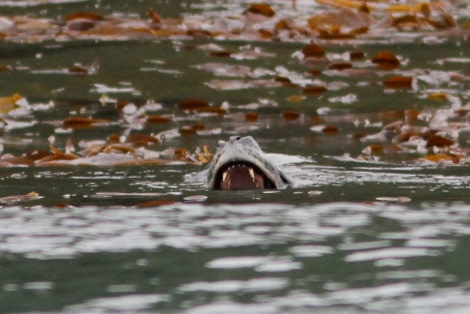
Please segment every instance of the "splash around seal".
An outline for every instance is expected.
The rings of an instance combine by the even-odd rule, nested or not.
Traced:
[[[237,136],[231,136],[228,142],[223,141],[219,141],[217,151],[208,168],[207,175],[208,187],[217,190],[235,190],[258,189],[277,189],[284,188],[291,185],[291,181],[275,164],[268,160],[256,141],[250,136],[243,137]]]

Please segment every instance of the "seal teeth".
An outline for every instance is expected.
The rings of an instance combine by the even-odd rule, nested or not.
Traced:
[[[223,173],[222,180],[224,183],[227,179],[228,175],[228,171],[224,171]]]
[[[254,183],[255,181],[255,176],[253,168],[249,167],[251,168],[248,168],[248,171]]]

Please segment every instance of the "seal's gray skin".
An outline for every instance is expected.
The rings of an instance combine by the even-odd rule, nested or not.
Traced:
[[[256,141],[250,136],[243,137],[237,136],[231,136],[228,142],[219,141],[217,152],[209,165],[207,172],[208,187],[217,190],[265,189],[278,189],[283,188],[290,184],[290,180],[283,174],[275,164],[268,160]]]

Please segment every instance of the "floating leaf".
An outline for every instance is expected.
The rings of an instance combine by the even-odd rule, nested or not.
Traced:
[[[205,128],[205,124],[203,123],[196,123],[192,125],[191,128],[196,131],[204,130]]]
[[[372,62],[376,64],[380,68],[385,70],[389,70],[397,68],[400,64],[400,63],[397,57],[392,52],[388,51],[382,51],[378,53],[372,58]]]
[[[197,154],[198,160],[202,163],[208,163],[212,160],[213,156],[213,155],[209,150],[207,146],[208,145],[204,145],[203,147],[203,151],[198,153]]]
[[[350,57],[350,60],[363,60],[365,57],[365,52],[361,51],[353,51],[349,53]]]
[[[189,29],[187,32],[188,35],[191,36],[196,39],[208,39],[213,37],[213,34],[209,31],[205,30],[193,29]],[[225,57],[230,55],[230,53],[228,54],[221,54],[226,52],[224,51],[220,51],[222,52],[216,51],[211,51],[210,54],[212,56],[221,56]]]
[[[420,111],[415,109],[409,109],[405,110],[405,117],[408,123],[409,122],[413,122],[417,120],[420,113]]]
[[[258,29],[258,32],[260,35],[262,39],[270,39],[274,37],[274,32],[273,32],[269,30],[264,29],[260,29],[259,31]]]
[[[287,98],[288,101],[293,103],[302,101],[306,99],[306,97],[302,95],[292,95]]]
[[[436,21],[429,19],[427,19],[427,22],[436,28],[440,29],[447,28],[452,28],[457,26],[457,23],[455,18],[450,14],[443,12],[441,16],[441,21]]]
[[[362,153],[371,155],[374,154],[379,154],[383,152],[384,148],[384,146],[379,144],[373,144],[368,146],[362,150]]]
[[[448,98],[448,94],[443,92],[434,92],[436,93],[431,93],[428,95],[428,99],[433,100],[440,101],[449,99]]]
[[[7,65],[0,65],[0,72],[2,72],[7,71],[11,69],[11,67]]]
[[[27,158],[28,158],[33,161],[39,160],[44,158],[48,156],[51,156],[51,153],[46,151],[40,150],[35,150],[30,152],[29,152],[26,154]]]
[[[313,30],[319,32],[319,37],[323,39],[347,39],[355,37],[356,35],[366,33],[373,21],[371,17],[367,5],[362,5],[359,10],[353,10],[345,8],[338,10],[320,13],[308,19],[309,27]]]
[[[79,158],[77,155],[69,153],[66,153],[62,152],[52,145],[50,145],[51,152],[55,155],[53,156],[55,160],[73,160]]]
[[[359,140],[363,139],[364,138],[368,135],[366,132],[356,132],[358,133],[354,133],[352,136],[354,139]]]
[[[394,142],[399,143],[407,142],[413,137],[420,137],[420,136],[419,132],[415,132],[411,131],[410,132],[406,132],[400,133],[395,135],[396,134],[391,133],[390,135],[394,135],[393,140]]]
[[[414,12],[418,12],[423,9],[422,8],[421,3],[417,4],[396,4],[392,5],[387,8],[387,11],[394,12],[407,12],[409,13]],[[429,10],[429,6],[427,6],[427,11]]]
[[[35,192],[31,192],[25,195],[15,195],[3,197],[0,198],[0,203],[5,204],[12,204],[22,202],[26,202],[35,200],[43,198],[43,196],[41,196],[37,193]]]
[[[186,161],[194,161],[194,159],[191,155],[188,149],[183,148],[179,148],[174,150],[174,156],[175,160]]]
[[[158,139],[150,135],[142,134],[133,134],[126,137],[126,142],[134,144],[138,146],[154,145],[159,143]]]
[[[341,29],[334,27],[332,28],[320,30],[319,34],[319,38],[323,39],[332,40],[342,40],[353,39],[356,35],[354,32],[344,33],[341,32]]]
[[[27,157],[19,156],[20,157],[9,155],[3,155],[0,159],[0,166],[4,167],[5,166],[21,165],[22,166],[33,166],[35,162],[31,159]]]
[[[295,86],[288,77],[283,76],[279,75],[278,75],[274,77],[274,79],[275,81],[280,83],[284,86]]]
[[[312,118],[311,116],[311,120],[312,124],[319,125],[325,123],[324,119],[321,117],[317,116],[313,116]]]
[[[304,87],[302,91],[304,94],[311,95],[318,95],[322,94],[327,91],[327,87],[326,87],[322,85],[311,85]]]
[[[6,97],[0,97],[0,114],[5,114],[19,107],[18,103],[23,97],[19,94],[14,93],[12,96]]]
[[[117,153],[129,155],[134,155],[135,153],[135,148],[130,146],[129,144],[121,144],[115,143],[117,144],[112,144],[105,146],[100,149],[100,151],[105,153],[112,154]]]
[[[177,131],[183,136],[187,136],[197,134],[197,131],[190,126],[183,126]]]
[[[339,131],[339,129],[335,126],[328,125],[323,128],[322,132],[326,134],[337,134]]]
[[[384,84],[387,88],[398,89],[411,89],[412,87],[413,78],[411,77],[405,76],[396,75],[388,77],[384,82]]]
[[[148,16],[150,17],[153,23],[157,24],[161,24],[162,20],[158,14],[153,11],[155,10],[151,9],[147,11]]]
[[[324,58],[326,54],[324,49],[321,47],[313,43],[306,45],[302,50],[302,52],[304,56],[304,58],[314,57],[315,58]]]
[[[184,110],[195,110],[205,108],[209,106],[209,104],[207,101],[200,99],[195,98],[191,99],[187,99],[182,101],[178,104],[179,109]]]
[[[112,134],[108,136],[108,141],[109,139],[110,143],[119,143],[120,141],[120,136],[116,134]]]
[[[148,116],[146,120],[148,124],[167,124],[173,122],[173,118],[169,116],[155,115],[150,115],[152,116]]]
[[[457,164],[460,162],[460,158],[458,156],[454,156],[445,154],[431,154],[433,155],[429,155],[422,157],[422,159],[436,163],[444,161],[449,161],[453,163]]]
[[[300,114],[296,112],[288,110],[287,110],[282,113],[283,120],[284,119],[286,121],[293,121],[297,120],[300,116]]]
[[[37,166],[38,165],[63,165],[63,164],[80,158],[80,157],[74,154],[62,152],[52,145],[50,145],[51,152],[54,154],[50,155],[49,155],[36,161]]]
[[[321,4],[333,6],[335,7],[346,8],[360,9],[362,5],[363,7],[364,1],[362,0],[316,0],[316,2]]]
[[[289,30],[290,28],[288,21],[285,19],[281,19],[275,24],[275,28],[277,31],[284,30]]]
[[[259,117],[257,113],[255,112],[246,112],[245,115],[245,121],[251,122],[255,122],[258,121]]]
[[[84,19],[74,19],[69,21],[68,21],[66,25],[67,30],[72,31],[80,32],[84,32],[88,31],[92,29],[96,26],[96,21],[92,20]]]
[[[245,13],[249,12],[254,14],[258,14],[267,17],[272,17],[275,15],[275,11],[272,8],[272,7],[267,4],[263,3],[255,3],[251,5],[250,6],[245,12]]]
[[[310,128],[310,130],[318,133],[322,133],[331,135],[336,134],[340,131],[339,130],[337,127],[328,125],[315,125]]]
[[[367,27],[373,22],[369,14],[369,8],[366,6],[362,6],[357,10],[352,10],[347,8],[343,8],[338,10],[329,11],[320,13],[308,19],[308,23],[311,29],[323,29],[327,27],[335,26],[339,28],[357,29],[358,28]]]
[[[455,143],[451,140],[439,135],[433,135],[427,140],[427,144],[426,146],[427,148],[432,147],[445,147],[453,144]]]
[[[456,116],[460,118],[467,117],[469,115],[470,109],[462,108],[455,110]]]
[[[55,203],[52,207],[58,209],[62,209],[67,208],[70,206],[64,203]]]
[[[227,57],[232,56],[230,55],[234,52],[226,50],[222,50],[220,51],[212,51],[210,52],[210,56],[215,57]]]
[[[392,23],[391,25],[396,28],[415,27],[419,26],[421,24],[422,20],[417,17],[416,15],[412,14],[407,14],[397,17],[393,17]]]
[[[68,21],[79,19],[85,19],[95,21],[103,20],[103,17],[100,15],[95,13],[89,12],[74,12],[76,13],[71,13],[63,17],[63,20],[67,22]]]
[[[388,119],[394,119],[392,120],[398,119],[402,119],[405,115],[403,111],[399,110],[389,110],[382,112],[378,113],[378,114],[381,118]],[[385,126],[384,128],[394,128],[392,129],[400,128],[403,126],[403,122],[401,121],[395,121],[390,124]]]
[[[88,128],[94,125],[95,124],[105,123],[108,121],[104,119],[96,119],[84,117],[70,117],[63,120],[63,127],[75,129]]]
[[[79,75],[83,76],[88,74],[88,69],[85,67],[76,65],[68,68],[68,72]]]
[[[322,71],[318,69],[311,69],[307,72],[311,75],[314,76],[320,76],[322,73]]]

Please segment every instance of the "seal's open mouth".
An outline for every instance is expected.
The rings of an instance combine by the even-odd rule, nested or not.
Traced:
[[[275,189],[276,187],[275,183],[262,171],[256,166],[250,163],[237,161],[235,162],[229,163],[220,168],[216,175],[214,187],[215,189],[224,190],[232,190],[255,189]]]
[[[207,178],[209,188],[219,190],[237,190],[260,189],[278,189],[290,185],[290,181],[278,167],[268,159],[268,156],[264,154],[256,141],[250,136],[243,137],[235,136],[231,136],[228,142],[219,141],[217,151],[210,163],[207,169]]]

